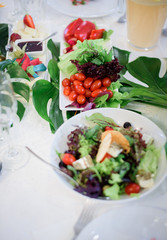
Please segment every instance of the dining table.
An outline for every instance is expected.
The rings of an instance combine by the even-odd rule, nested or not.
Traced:
[[[25,166],[15,171],[9,171],[2,169],[0,176],[0,240],[71,240],[75,238],[74,227],[87,201],[86,197],[68,188],[60,179],[52,168],[43,163],[28,151],[26,151],[26,156],[28,160]],[[25,149],[26,145],[49,162],[51,161],[51,151],[54,135],[50,129],[49,123],[39,116],[33,104],[31,96],[29,101],[26,105],[26,110],[23,118],[21,121],[16,116],[14,125],[10,130],[13,141]],[[98,26],[113,30],[110,44],[115,47],[133,52],[133,57],[144,56],[162,58],[167,58],[167,37],[161,35],[157,45],[154,49],[147,51],[139,51],[132,48],[129,44],[127,38],[127,24],[118,22],[119,17],[123,16],[123,12],[116,9],[103,16],[85,16],[82,18],[95,22]],[[92,218],[92,220],[115,208],[121,208],[127,205],[129,206],[134,205],[136,206],[141,204],[160,207],[167,210],[167,178],[165,178],[161,184],[153,191],[149,194],[130,203],[126,202],[110,203],[98,200],[94,200],[95,208]],[[53,41],[63,43],[63,31],[68,24],[78,17],[66,14],[48,3],[50,1],[43,1],[43,11],[37,15],[34,21],[44,22],[47,27],[48,35],[55,31],[58,33],[52,37]],[[127,109],[137,111],[152,121],[167,135],[167,109],[142,103],[136,102],[126,106]],[[4,7],[0,9],[0,23],[13,24],[23,13],[18,3],[19,12],[16,17],[12,12],[15,6],[15,1],[3,0]],[[0,157],[1,155],[1,150],[6,144],[5,138],[0,144]],[[164,26],[167,26],[167,21]]]

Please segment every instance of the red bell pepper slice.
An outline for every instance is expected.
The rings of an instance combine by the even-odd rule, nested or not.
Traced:
[[[96,28],[95,24],[89,21],[85,21],[83,22],[82,22],[75,32],[74,37],[75,37],[82,42],[86,39],[89,39],[90,35],[92,31],[92,30],[96,29]]]
[[[77,19],[72,22],[65,28],[64,33],[64,38],[66,42],[70,39],[73,38],[74,38],[75,31],[76,31],[79,26],[80,26],[83,21],[81,18],[79,18]]]
[[[26,70],[30,63],[30,60],[27,54],[25,56],[24,62],[23,60],[22,66],[21,66],[24,71],[26,71]]]
[[[91,31],[90,38],[91,39],[93,40],[94,39],[99,39],[103,37],[103,32],[104,34],[105,29],[94,29]]]

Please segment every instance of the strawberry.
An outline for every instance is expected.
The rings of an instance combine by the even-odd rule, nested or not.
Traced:
[[[32,15],[26,14],[23,19],[24,24],[27,26],[31,28],[34,28],[35,30],[35,25],[32,17],[30,16]]]
[[[18,39],[21,39],[21,36],[20,35],[16,33],[12,33],[10,37],[10,41],[13,42],[14,42]]]

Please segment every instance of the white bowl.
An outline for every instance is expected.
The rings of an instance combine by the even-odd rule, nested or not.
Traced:
[[[87,121],[86,122],[85,116],[89,116],[96,112],[103,114],[104,116],[111,117],[117,124],[122,126],[126,121],[131,122],[131,123],[135,129],[141,130],[142,133],[149,135],[154,138],[156,147],[163,147],[166,141],[166,136],[159,127],[150,120],[143,116],[134,112],[123,109],[113,108],[101,108],[99,109],[95,109],[83,112],[71,118],[62,124],[58,130],[56,131],[51,149],[51,161],[58,166],[60,161],[56,153],[56,150],[61,153],[64,153],[68,148],[66,143],[68,134],[75,129],[76,129],[76,125],[82,126],[86,125]],[[156,177],[154,183],[153,188],[141,190],[139,198],[147,195],[157,188],[166,176],[167,172],[167,164],[165,152],[164,148],[163,148],[160,155],[159,164]],[[98,199],[99,201],[112,202],[124,202],[133,201],[137,199],[136,197],[130,197],[127,195],[122,195],[119,200],[104,200]],[[73,190],[72,186],[63,178],[59,174],[58,176],[68,188],[70,188],[75,192],[85,197],[85,196]]]
[[[112,210],[97,218],[88,224],[77,237],[76,240],[86,240],[84,239],[91,240],[101,240],[99,239],[108,240],[114,239],[117,240],[167,240],[167,210],[162,208],[147,206],[139,205],[135,205],[131,206],[112,209]]]

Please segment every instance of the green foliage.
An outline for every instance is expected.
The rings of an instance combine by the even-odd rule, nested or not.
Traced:
[[[7,45],[8,39],[8,24],[1,23],[0,26],[0,56],[1,54],[5,56],[6,55],[6,51],[5,46]]]

